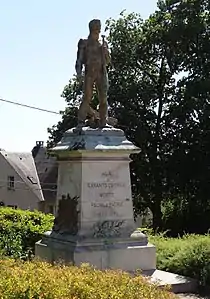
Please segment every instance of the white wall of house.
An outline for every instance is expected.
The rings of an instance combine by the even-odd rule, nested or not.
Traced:
[[[39,201],[37,197],[33,192],[12,167],[4,158],[0,153],[0,202],[2,202],[7,206],[15,206],[19,207],[17,208],[34,210],[39,208]],[[13,185],[11,181],[10,180],[10,184],[8,180],[9,177],[14,178],[14,188],[11,186]]]

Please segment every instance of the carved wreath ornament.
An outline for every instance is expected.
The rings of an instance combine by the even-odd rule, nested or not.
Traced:
[[[120,230],[121,226],[123,225],[124,221],[118,221],[110,220],[108,221],[109,220],[100,222],[102,221],[97,222],[94,226],[94,235],[93,233],[94,238],[104,238],[115,237],[119,237],[121,233]]]

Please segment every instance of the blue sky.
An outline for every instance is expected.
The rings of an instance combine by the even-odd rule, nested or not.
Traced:
[[[13,0],[0,0],[0,98],[12,101],[21,102],[28,105],[37,106],[48,110],[59,111],[65,108],[65,101],[60,96],[64,87],[73,74],[77,48],[77,43],[80,37],[86,37],[88,34],[88,22],[93,18],[100,18],[103,25],[106,19],[110,17],[118,18],[120,12],[125,9],[129,12],[139,12],[144,19],[156,9],[156,0],[127,0],[115,1],[107,0],[103,1],[89,0],[82,0],[78,1],[68,0],[30,0],[21,0],[17,1]],[[0,148],[10,151],[30,151],[37,140],[41,140],[46,141],[48,137],[47,128],[57,123],[62,118],[58,115],[38,111],[0,102]]]

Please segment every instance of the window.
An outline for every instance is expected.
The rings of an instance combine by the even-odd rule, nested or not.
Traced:
[[[10,190],[14,190],[15,188],[14,176],[8,176],[7,189]]]

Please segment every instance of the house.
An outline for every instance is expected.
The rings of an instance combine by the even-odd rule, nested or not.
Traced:
[[[47,148],[43,146],[45,145],[43,141],[37,141],[36,144],[32,150],[32,153],[36,167],[37,172],[41,186],[44,198],[44,202],[42,202],[42,211],[46,213],[50,213],[55,214],[56,212],[56,199],[57,185],[58,169],[57,162],[56,158],[55,158],[51,156],[47,153]]]
[[[4,150],[0,149],[0,206],[10,206],[16,208],[35,210],[35,209],[40,210],[40,208],[44,199],[40,184],[39,179],[33,157],[31,153],[22,153],[8,152]]]

